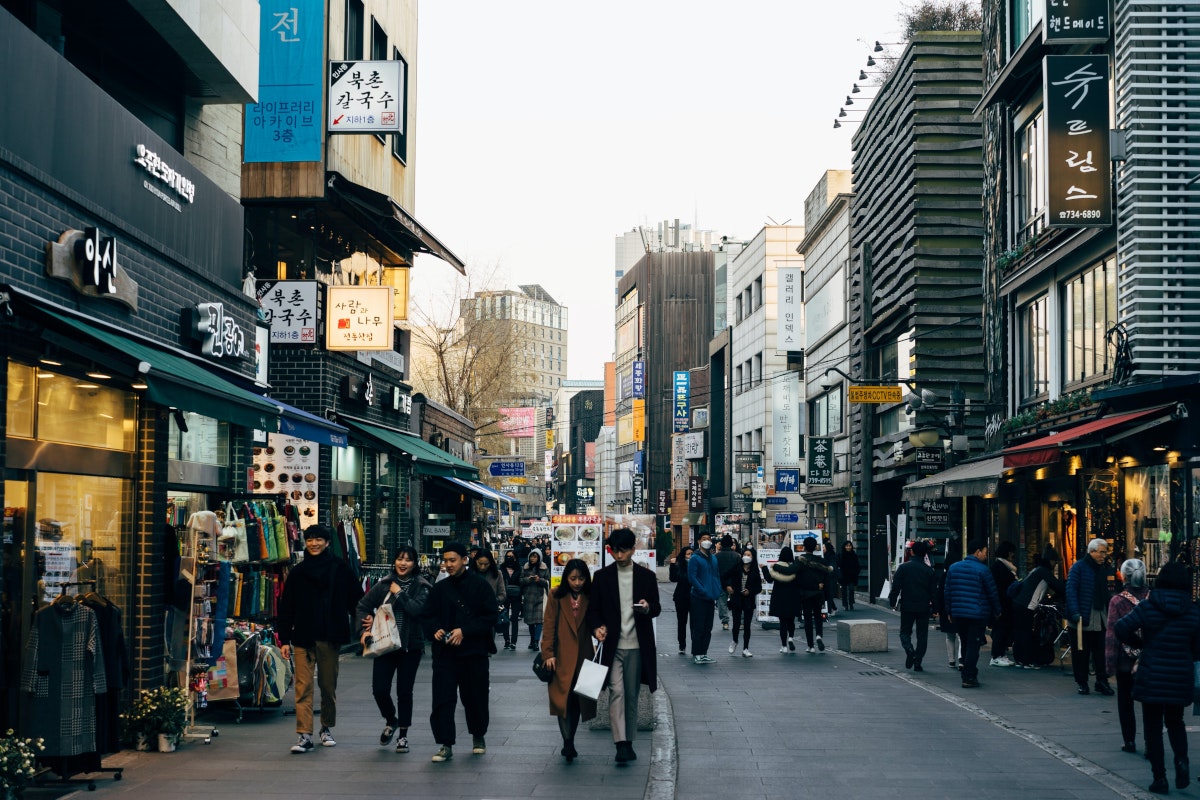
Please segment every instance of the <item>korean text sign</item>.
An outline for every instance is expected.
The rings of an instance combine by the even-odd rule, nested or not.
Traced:
[[[258,298],[270,328],[270,343],[315,344],[317,340],[317,281],[279,281],[259,283]]]
[[[675,371],[673,385],[674,408],[673,421],[673,431],[677,433],[688,432],[690,427],[690,374],[686,371]]]
[[[333,133],[395,133],[400,130],[403,105],[401,101],[401,62],[394,60],[382,61],[331,62],[329,70],[329,113],[328,132]]]
[[[833,486],[833,473],[834,459],[833,455],[832,438],[826,437],[810,437],[808,439],[807,464],[807,483],[811,486]]]
[[[1049,55],[1044,62],[1044,88],[1047,147],[1047,224],[1051,227],[1104,227],[1112,224],[1111,165],[1109,154],[1109,59],[1107,55]]]
[[[321,161],[321,120],[322,115],[325,29],[324,2],[320,0],[260,0],[260,61],[258,102],[245,106],[244,161],[248,163]]]
[[[393,327],[392,312],[392,287],[328,286],[326,314],[326,350],[390,350],[392,346]]]

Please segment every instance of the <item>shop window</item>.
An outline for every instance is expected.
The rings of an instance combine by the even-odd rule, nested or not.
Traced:
[[[360,483],[362,479],[362,449],[355,447],[333,448],[332,471],[331,480],[349,483]]]
[[[76,378],[54,372],[42,367],[33,367],[9,362],[7,412],[9,423],[7,435],[44,441],[122,451],[133,451],[136,440],[136,395],[106,386],[91,378]]]
[[[839,385],[818,397],[810,403],[810,435],[821,436],[835,435],[841,433],[843,429],[843,388]]]
[[[1038,22],[1042,20],[1044,8],[1044,0],[1009,0],[1012,37],[1010,44],[1010,54],[1016,51],[1029,35]]]
[[[1043,295],[1022,309],[1020,313],[1021,321],[1019,332],[1019,368],[1016,372],[1020,381],[1020,394],[1022,403],[1027,403],[1047,394],[1049,387],[1049,337],[1047,313],[1048,309],[1047,297]]]
[[[363,60],[365,12],[362,0],[347,0],[346,7],[346,22],[344,59],[350,61]]]
[[[1039,112],[1016,133],[1016,181],[1014,202],[1016,223],[1021,227],[1015,245],[1034,237],[1044,224],[1044,213],[1046,198],[1045,175],[1041,142],[1042,132],[1042,112]]]
[[[1171,535],[1170,477],[1168,464],[1153,466],[1128,468],[1123,471],[1125,482],[1125,499],[1124,503],[1125,523],[1125,552],[1130,555],[1138,548],[1150,574],[1156,573],[1170,556]]]
[[[171,415],[168,439],[168,459],[225,467],[229,465],[229,436],[227,423],[192,412],[182,412],[177,415]],[[178,423],[181,418],[187,430],[182,430]]]
[[[48,603],[60,594],[83,594],[93,590],[121,606],[128,607],[129,575],[120,535],[130,518],[130,481],[124,479],[42,472],[37,475],[36,506],[35,575],[38,605]]]
[[[1105,375],[1111,370],[1114,354],[1106,339],[1106,333],[1117,322],[1116,277],[1115,255],[1067,283],[1064,288],[1064,334],[1065,384],[1069,385]]]

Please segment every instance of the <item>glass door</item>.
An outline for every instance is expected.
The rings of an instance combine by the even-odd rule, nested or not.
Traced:
[[[3,637],[3,672],[4,690],[0,697],[0,729],[16,728],[18,724],[20,695],[18,691],[23,650],[34,608],[28,601],[29,593],[25,568],[26,542],[28,541],[30,486],[28,482],[20,480],[6,480],[4,494],[5,501],[0,552],[3,558],[2,576],[0,586],[0,627]]]

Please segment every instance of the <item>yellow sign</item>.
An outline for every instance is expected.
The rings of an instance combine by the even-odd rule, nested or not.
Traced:
[[[527,485],[527,477],[508,477],[502,481],[504,485]]]
[[[902,388],[897,386],[850,385],[848,393],[848,402],[853,403],[875,403],[879,404],[890,403],[897,403],[902,401]]]
[[[633,419],[633,441],[638,442],[645,441],[645,399],[633,399],[632,403]]]

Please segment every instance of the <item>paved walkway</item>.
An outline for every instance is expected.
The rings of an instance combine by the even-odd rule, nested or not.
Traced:
[[[207,716],[221,731],[209,746],[191,742],[173,754],[121,752],[105,762],[126,767],[122,782],[98,775],[96,794],[80,790],[70,797],[211,800],[215,796],[246,795],[341,799],[399,795],[416,798],[531,798],[743,800],[820,795],[822,800],[888,798],[1143,798],[1151,776],[1142,756],[1122,753],[1114,699],[1094,695],[1078,697],[1070,673],[1054,668],[1031,671],[981,666],[982,689],[961,690],[959,673],[947,667],[942,635],[932,631],[925,673],[906,672],[896,636],[896,614],[860,603],[857,611],[830,619],[825,655],[780,655],[777,631],[753,631],[751,659],[727,654],[728,636],[717,623],[710,653],[718,663],[701,667],[676,654],[670,584],[662,585],[664,612],[659,624],[659,671],[664,691],[655,694],[659,728],[638,734],[638,761],[627,767],[615,767],[610,732],[581,729],[576,743],[581,755],[572,766],[563,764],[556,722],[549,716],[544,687],[530,672],[531,650],[503,651],[492,659],[491,724],[486,755],[471,756],[460,711],[460,744],[451,763],[430,763],[435,747],[429,732],[429,658],[419,673],[409,755],[376,746],[381,723],[369,693],[370,662],[354,657],[343,660],[336,746],[297,756],[288,754],[295,719],[276,710],[248,714],[240,725],[215,707]],[[836,621],[843,619],[880,618],[888,623],[891,652],[857,655],[836,652]],[[1173,795],[1200,797],[1196,786]]]

